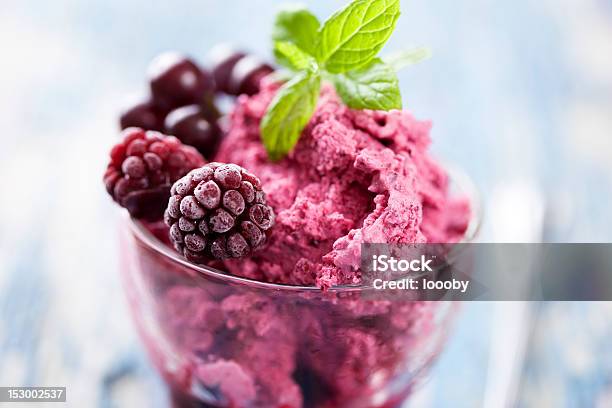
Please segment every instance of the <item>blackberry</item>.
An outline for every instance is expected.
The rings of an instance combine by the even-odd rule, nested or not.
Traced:
[[[176,108],[192,104],[201,104],[205,106],[210,106],[214,91],[214,82],[212,76],[208,71],[201,68],[193,61],[182,54],[172,52],[168,52],[160,55],[151,62],[148,73],[153,101],[159,108],[167,112]]]
[[[192,147],[183,145],[177,138],[152,131],[145,131],[139,128],[128,128],[122,132],[123,140],[112,148],[110,155],[110,162],[107,167],[103,180],[107,191],[117,203],[128,210],[132,217],[153,221],[161,218],[170,196],[170,189],[173,183],[191,170],[204,164],[204,160],[198,151]]]
[[[266,240],[266,234],[273,225],[275,216],[271,207],[266,204],[266,199],[259,179],[248,171],[234,164],[210,163],[202,167],[191,171],[172,186],[170,199],[163,218],[170,228],[169,236],[176,250],[184,255],[186,259],[196,263],[203,263],[212,259],[240,258],[246,256],[263,245]]]
[[[199,105],[190,105],[173,110],[165,119],[165,126],[166,132],[175,136],[184,143],[194,147],[207,159],[212,158],[218,147],[221,137],[221,131],[215,120],[207,119],[202,109]]]

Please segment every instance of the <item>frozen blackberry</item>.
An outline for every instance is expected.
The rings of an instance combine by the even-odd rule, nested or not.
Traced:
[[[174,247],[189,260],[196,263],[203,263],[212,259],[240,258],[246,256],[263,245],[266,240],[266,234],[273,225],[275,216],[271,207],[266,204],[266,199],[259,179],[248,171],[234,164],[210,163],[202,167],[191,171],[172,186],[171,195],[164,217],[166,224],[170,227],[169,234]]]
[[[200,154],[195,148],[183,145],[176,137],[164,135],[158,132],[150,131],[145,131],[139,128],[128,128],[122,132],[123,140],[112,148],[110,155],[110,162],[107,167],[103,180],[107,191],[118,204],[127,209],[133,217],[154,221],[162,218],[164,210],[167,204],[172,184],[191,170],[204,165],[204,160]]]
[[[173,110],[165,119],[165,126],[166,132],[175,136],[185,144],[195,147],[205,158],[210,159],[216,151],[220,141],[221,135],[221,131],[215,120],[207,119],[200,105],[190,105]]]
[[[206,70],[199,67],[194,61],[179,53],[169,52],[160,55],[153,60],[149,66],[148,75],[154,103],[161,109],[167,112],[179,107],[192,104],[201,104],[205,106],[212,106],[211,102],[214,91],[214,82],[210,73]]]

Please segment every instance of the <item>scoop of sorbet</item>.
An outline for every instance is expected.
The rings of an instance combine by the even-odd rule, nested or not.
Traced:
[[[449,195],[447,173],[428,154],[430,123],[416,120],[409,112],[396,110],[388,112],[349,109],[340,102],[332,87],[324,87],[315,113],[306,127],[292,153],[280,162],[270,162],[262,144],[259,125],[279,85],[264,82],[263,89],[256,96],[239,98],[231,117],[231,127],[218,152],[216,160],[235,163],[258,174],[268,195],[268,202],[276,214],[276,224],[268,239],[267,249],[246,259],[225,261],[225,267],[233,274],[266,281],[303,285],[317,285],[324,288],[341,284],[360,284],[362,279],[359,268],[361,243],[427,243],[457,242],[464,235],[470,215],[469,202],[463,198],[454,198]]]

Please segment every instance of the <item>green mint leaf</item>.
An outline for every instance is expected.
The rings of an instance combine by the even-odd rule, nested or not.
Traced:
[[[275,42],[287,41],[292,42],[305,51],[314,55],[314,47],[316,43],[319,28],[320,24],[316,16],[315,16],[302,5],[288,5],[277,14],[272,37]]]
[[[408,50],[396,52],[382,58],[385,62],[393,67],[396,72],[404,68],[430,58],[431,56],[431,52],[428,48],[420,47],[412,50]]]
[[[282,65],[294,70],[302,70],[310,67],[316,63],[314,58],[305,52],[292,42],[283,41],[281,42],[275,42],[274,53],[278,62]]]
[[[319,31],[319,41],[317,45],[317,60],[324,65],[325,69],[332,73],[341,73],[356,69],[369,63],[378,53],[391,36],[400,13],[400,0],[355,0],[346,7],[330,17]]]
[[[295,76],[295,72],[292,72],[287,70],[279,69],[268,75],[271,81],[272,82],[283,83],[287,82]]]
[[[389,65],[376,58],[366,67],[340,74],[333,75],[332,80],[338,93],[346,105],[354,109],[363,109],[382,110],[401,109],[402,102],[398,78],[393,68]]]
[[[292,79],[281,87],[272,101],[261,123],[260,128],[264,145],[271,160],[279,160],[289,152],[297,142],[302,132],[315,110],[319,94],[321,79],[319,72],[307,70],[300,72]]]

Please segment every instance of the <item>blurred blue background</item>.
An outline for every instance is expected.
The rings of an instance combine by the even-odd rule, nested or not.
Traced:
[[[205,64],[206,51],[217,42],[234,42],[263,56],[270,56],[270,29],[278,1],[208,0],[143,1],[3,0],[0,15],[0,114],[2,118],[0,136],[0,385],[67,385],[70,406],[166,406],[164,390],[141,351],[128,318],[117,271],[117,211],[105,195],[101,181],[107,150],[118,135],[117,113],[128,95],[146,92],[145,72],[148,62],[161,51],[182,50]],[[386,52],[422,45],[432,48],[435,58],[400,73],[405,105],[420,118],[433,120],[433,151],[440,157],[461,166],[473,178],[485,199],[517,179],[531,184],[545,200],[549,241],[610,242],[612,235],[612,97],[612,2],[608,0],[424,1],[402,1],[402,17]],[[612,366],[610,344],[612,309],[609,304],[544,304],[531,340],[520,388],[521,406],[612,406]],[[482,406],[490,357],[491,324],[497,319],[490,305],[474,303],[466,306],[447,351],[410,406]],[[321,18],[328,15],[345,1],[306,2]],[[486,223],[481,240],[505,240]]]

